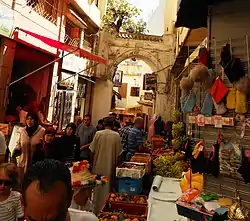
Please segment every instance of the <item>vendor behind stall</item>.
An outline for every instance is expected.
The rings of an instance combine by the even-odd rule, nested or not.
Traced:
[[[136,151],[140,151],[143,148],[144,140],[142,129],[144,127],[144,123],[143,118],[139,117],[137,117],[135,121],[135,125],[134,126],[130,131],[128,137],[128,141],[125,149],[126,153],[125,161],[130,161],[131,157],[135,154]]]

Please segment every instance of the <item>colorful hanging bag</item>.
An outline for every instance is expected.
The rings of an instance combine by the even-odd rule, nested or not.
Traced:
[[[201,112],[201,114],[206,116],[210,116],[212,115],[213,107],[213,100],[211,94],[212,93],[207,93],[207,94],[204,100]]]
[[[226,105],[228,109],[235,109],[236,105],[236,89],[234,88],[230,88],[227,96],[227,100]]]
[[[184,106],[183,107],[182,111],[185,113],[190,113],[192,112],[194,107],[196,103],[196,97],[194,93],[192,92],[191,92],[187,100],[186,101]]]
[[[247,95],[237,90],[236,93],[236,105],[235,112],[238,114],[243,114],[247,113],[247,107],[248,109],[247,100]]]
[[[217,77],[214,84],[213,85],[212,89],[211,90],[211,94],[214,100],[217,104],[219,104],[227,94],[228,93],[228,89],[220,79],[221,78]]]

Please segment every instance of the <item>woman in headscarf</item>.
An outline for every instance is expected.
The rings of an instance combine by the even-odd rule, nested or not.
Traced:
[[[29,166],[31,165],[34,152],[38,144],[39,145],[42,141],[43,137],[45,133],[45,129],[38,124],[38,118],[36,114],[32,112],[29,112],[26,117],[26,125],[25,127],[20,129],[20,136],[18,144],[16,148],[22,151],[18,165],[20,173],[20,177],[22,180],[23,175],[26,171]]]
[[[59,160],[65,163],[79,161],[80,157],[80,139],[75,135],[76,129],[76,125],[73,123],[69,123],[71,124],[68,124],[65,130],[65,133],[58,141]]]

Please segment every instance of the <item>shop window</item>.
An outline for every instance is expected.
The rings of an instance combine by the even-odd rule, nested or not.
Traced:
[[[80,46],[80,42],[81,32],[80,28],[74,25],[73,22],[72,22],[68,19],[66,20],[65,31],[65,40],[64,38],[65,43],[66,43],[70,45],[78,47]]]
[[[140,87],[131,87],[130,96],[137,97],[141,96],[140,95]]]

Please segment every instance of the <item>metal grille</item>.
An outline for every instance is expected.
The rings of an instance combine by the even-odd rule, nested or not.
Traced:
[[[78,37],[79,38],[73,38],[72,35],[72,31],[74,27],[75,29],[76,25],[72,24],[74,23],[72,22],[68,19],[66,20],[65,31],[65,37],[64,39],[65,43],[66,43],[73,46],[78,47],[80,46],[80,37],[79,35]],[[80,31],[79,30],[79,34],[80,35]]]
[[[58,0],[27,0],[26,2],[26,6],[30,7],[30,9],[34,11],[51,22],[55,24],[57,23],[57,11],[58,11],[56,7],[54,7],[58,5]]]
[[[250,185],[244,184],[244,183],[239,173],[236,177],[230,177],[220,176],[219,178],[215,178],[210,175],[206,177],[205,187],[206,191],[221,194],[224,196],[233,198],[235,194],[235,189],[239,190],[239,192],[246,206],[250,208],[250,195],[249,191]],[[246,75],[249,75],[249,69],[250,71],[249,62],[249,36],[243,35],[241,38],[229,39],[222,41],[217,41],[214,38],[211,43],[210,53],[213,60],[213,65],[217,72],[221,72],[221,68],[219,64],[221,48],[227,44],[228,42],[231,46],[231,51],[236,57],[240,58],[244,66]],[[207,125],[204,127],[199,127],[196,125],[192,125],[192,132],[194,140],[199,140],[200,138],[204,138],[206,142],[206,152],[209,153],[212,146],[216,141],[219,129],[212,126]],[[225,138],[229,140],[235,137],[239,142],[240,138],[241,130],[241,123],[236,122],[234,127],[223,127],[221,130]],[[197,84],[193,89],[196,90],[197,100],[197,106],[201,108],[206,94],[206,91],[201,86]],[[250,128],[246,128],[245,137],[240,142],[243,148],[249,147],[250,139]],[[225,85],[229,88],[234,87],[229,81],[226,76],[222,76],[220,73],[220,75]],[[223,116],[230,117],[235,117],[236,115],[234,111],[229,111]],[[248,112],[245,117],[250,118],[250,100],[248,100]]]

